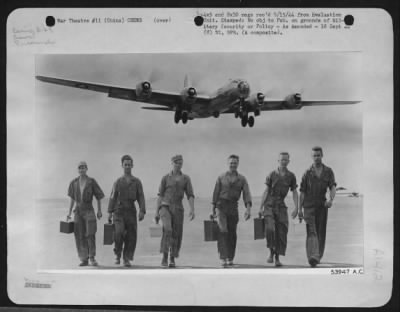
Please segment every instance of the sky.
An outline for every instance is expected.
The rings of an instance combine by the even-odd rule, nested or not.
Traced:
[[[338,185],[353,191],[362,192],[362,104],[324,107],[307,107],[300,110],[263,112],[257,117],[254,128],[242,128],[240,120],[226,114],[217,119],[213,118],[199,119],[176,125],[173,121],[173,112],[143,111],[140,107],[150,105],[137,102],[108,98],[106,94],[44,83],[36,80],[36,153],[38,198],[66,198],[69,183],[77,174],[77,163],[84,159],[89,165],[88,175],[96,179],[107,196],[111,193],[112,184],[122,173],[120,159],[123,154],[130,154],[134,160],[133,174],[141,179],[146,197],[155,197],[162,177],[171,169],[170,158],[175,154],[182,154],[184,159],[183,172],[190,175],[196,196],[211,197],[217,176],[227,170],[227,157],[232,153],[240,155],[239,171],[247,178],[253,196],[260,196],[263,192],[266,175],[277,167],[279,151],[289,151],[291,159],[288,169],[294,172],[299,183],[303,173],[311,164],[311,147],[318,145],[324,148],[324,163],[334,170]],[[194,53],[178,54],[36,55],[36,74],[133,88],[141,81],[151,80],[153,90],[181,92],[184,78],[187,73],[199,94],[210,94],[227,82],[229,78],[243,78],[250,82],[251,93],[264,92],[267,98],[282,99],[292,92],[302,92],[303,100],[358,100],[362,98],[360,90],[361,60],[360,53]]]

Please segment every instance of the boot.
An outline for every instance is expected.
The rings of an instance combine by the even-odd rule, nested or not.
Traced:
[[[176,267],[175,262],[175,257],[171,256],[170,257],[169,267],[171,268],[175,268]]]
[[[163,253],[163,256],[161,264],[162,267],[168,267],[168,253]]]

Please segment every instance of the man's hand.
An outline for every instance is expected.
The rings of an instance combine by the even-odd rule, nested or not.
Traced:
[[[298,216],[301,223],[304,218],[303,210],[301,208],[298,213]]]
[[[294,219],[297,217],[298,213],[298,209],[296,207],[292,212],[291,217],[292,215],[293,220]]]
[[[97,218],[100,220],[102,218],[102,214],[101,210],[98,210],[97,213]]]
[[[329,200],[325,202],[325,207],[330,208],[332,205],[333,201],[331,200]]]
[[[192,209],[189,213],[189,220],[191,221],[195,218],[195,214],[193,210]]]
[[[210,215],[210,219],[215,219],[217,216],[216,211],[216,207],[212,207],[212,210]]]
[[[139,213],[139,218],[138,216],[140,222],[141,221],[144,219],[145,213],[141,211]]]
[[[263,206],[261,206],[258,213],[259,217],[262,217],[264,212]]]
[[[251,213],[250,212],[250,208],[246,208],[245,215],[244,213],[244,218],[247,222],[248,219],[250,219]]]
[[[71,221],[71,214],[70,212],[67,216],[66,221],[67,219],[67,223],[70,219]]]
[[[159,224],[160,218],[159,212],[158,214],[157,212],[154,218],[155,223],[158,224]]]
[[[112,213],[109,213],[108,216],[108,222],[111,223],[112,223]]]

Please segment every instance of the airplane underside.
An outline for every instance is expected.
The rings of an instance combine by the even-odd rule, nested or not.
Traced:
[[[175,110],[174,115],[174,121],[177,125],[181,121],[184,125],[190,120],[203,118],[207,118],[211,117],[218,118],[221,113],[218,109],[211,112],[209,111],[204,111],[200,112],[183,110]],[[234,115],[235,118],[240,118],[242,127],[247,127],[245,126],[253,127],[255,123],[255,117],[260,115],[260,112],[257,110],[253,112],[249,110],[242,106],[240,106],[235,110]],[[254,113],[254,115],[251,114]]]
[[[240,118],[242,127],[246,127],[248,125],[249,127],[253,127],[255,123],[255,117],[260,115],[260,111],[257,109],[253,110],[242,101],[239,106],[235,109],[234,113],[234,117],[236,118]],[[254,116],[249,114],[253,113],[251,112],[254,112]]]

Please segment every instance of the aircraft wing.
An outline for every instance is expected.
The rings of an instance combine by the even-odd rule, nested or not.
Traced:
[[[301,101],[299,105],[291,106],[293,107],[287,105],[284,100],[266,100],[261,104],[259,105],[258,109],[261,111],[287,110],[299,109],[305,106],[313,106],[336,105],[343,105],[356,104],[362,101],[341,101],[321,100],[305,101]],[[222,113],[234,113],[239,104],[239,102],[233,105],[227,110]],[[248,111],[254,111],[254,107],[250,106]]]
[[[265,100],[259,107],[260,111],[276,110],[280,110],[284,109],[282,100]],[[232,105],[229,109],[222,112],[223,113],[234,113],[235,111],[239,106],[239,100],[236,101],[236,102],[232,104]],[[253,111],[253,107],[251,106],[249,106],[249,111],[251,112]]]
[[[63,79],[43,76],[36,76],[36,79],[44,82],[93,91],[98,92],[106,93],[108,97],[147,103],[165,106],[170,110],[183,100],[179,92],[173,92],[152,90],[150,98],[140,99],[137,94],[135,88],[127,88],[109,85],[87,82]],[[197,96],[196,103],[207,105],[210,101],[210,97],[201,96]]]
[[[362,101],[330,101],[324,100],[326,101],[301,101],[301,106],[316,106],[333,105],[344,105],[355,104],[360,102]]]
[[[265,100],[259,107],[260,111],[280,110],[284,110],[299,109],[306,106],[315,106],[338,105],[346,105],[359,103],[361,101],[342,101],[320,100],[311,100],[313,101],[302,100],[298,105],[292,106],[288,105],[285,101],[279,100]]]

